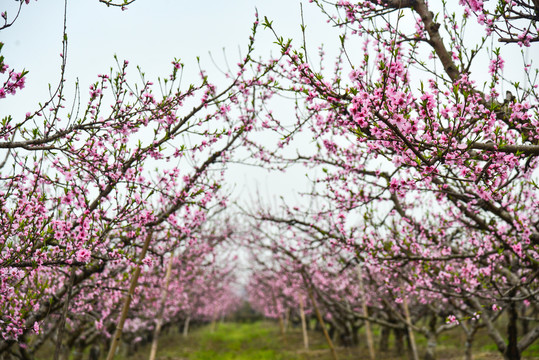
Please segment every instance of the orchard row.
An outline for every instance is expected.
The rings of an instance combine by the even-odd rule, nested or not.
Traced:
[[[308,51],[306,27],[303,41],[284,39],[269,19],[255,20],[244,58],[228,73],[229,84],[213,84],[205,71],[188,69],[175,58],[169,75],[154,84],[139,71],[140,79],[132,82],[128,61],[117,61],[116,69],[100,76],[85,95],[68,99],[64,78],[68,36],[65,28],[59,81],[50,98],[28,112],[4,117],[0,126],[1,171],[0,194],[0,354],[28,360],[48,341],[54,342],[56,355],[105,343],[111,360],[121,340],[132,344],[151,334],[156,351],[160,327],[190,320],[212,321],[235,310],[242,301],[237,279],[246,275],[233,251],[249,261],[250,275],[246,289],[251,305],[266,316],[282,319],[290,309],[298,316],[312,314],[338,332],[345,344],[355,344],[359,327],[365,327],[372,358],[376,357],[370,325],[382,326],[382,338],[391,331],[408,337],[412,355],[417,358],[416,335],[428,338],[427,358],[435,358],[437,339],[444,331],[459,328],[464,333],[468,359],[477,329],[484,327],[504,358],[516,359],[539,338],[538,312],[539,230],[537,171],[539,150],[538,67],[524,55],[521,67],[524,84],[504,78],[506,60],[514,68],[517,57],[504,58],[504,51],[538,50],[539,12],[534,1],[460,1],[459,6],[421,1],[389,0],[332,3],[312,1],[340,33],[337,58],[328,62],[321,48],[317,59]],[[229,197],[227,167],[240,162],[280,171],[304,165],[311,184],[297,204],[289,198],[271,206],[264,200],[237,208]],[[7,101],[24,89],[26,73],[0,58],[3,81],[0,100]],[[255,36],[260,30],[274,34],[279,57],[259,56]],[[273,111],[282,96],[293,99],[289,115]],[[200,71],[199,83],[186,86],[180,80],[184,72]],[[3,13],[4,27],[16,26],[15,19]],[[492,47],[493,41],[507,43],[503,49]],[[18,8],[23,23],[25,1]],[[276,136],[280,139],[271,145],[266,140]]]

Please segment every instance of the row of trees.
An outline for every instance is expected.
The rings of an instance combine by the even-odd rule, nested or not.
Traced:
[[[107,74],[98,75],[96,82],[90,85],[87,93],[77,84],[76,94],[67,94],[65,73],[68,39],[64,14],[63,50],[58,85],[51,90],[51,97],[20,114],[4,116],[0,126],[1,172],[0,193],[0,358],[32,359],[47,341],[55,343],[55,358],[65,357],[76,349],[79,353],[95,344],[108,344],[109,359],[113,358],[120,339],[131,345],[168,324],[187,319],[211,320],[234,309],[237,303],[232,257],[222,245],[233,229],[221,212],[226,207],[228,190],[220,191],[228,161],[247,140],[258,112],[258,98],[264,98],[264,85],[258,77],[246,75],[254,45],[255,26],[243,60],[231,71],[228,85],[216,86],[201,69],[198,84],[181,83],[184,65],[177,60],[172,61],[170,73],[155,84],[140,71],[132,75],[128,61],[117,60],[117,66]],[[0,65],[4,79],[0,92],[1,101],[6,101],[24,88],[27,72],[15,70],[3,56]],[[28,1],[20,1],[15,17],[3,11],[4,28],[18,25]]]
[[[419,333],[428,338],[427,358],[434,358],[438,334],[458,326],[466,336],[468,358],[476,330],[483,326],[505,359],[520,359],[522,352],[539,338],[537,319],[539,219],[537,209],[538,102],[537,67],[523,53],[523,83],[505,79],[504,51],[536,50],[539,14],[535,1],[501,1],[486,5],[479,1],[460,1],[460,6],[401,0],[367,1],[313,1],[340,32],[340,51],[332,72],[326,70],[323,50],[317,60],[308,51],[308,28],[302,23],[304,37],[299,46],[281,37],[267,18],[262,25],[274,34],[281,54],[278,58],[254,60],[254,38],[259,24],[256,20],[245,57],[229,75],[230,83],[222,88],[212,84],[202,71],[199,83],[185,87],[179,82],[185,66],[175,59],[169,76],[159,81],[160,94],[141,72],[139,83],[127,81],[128,62],[118,61],[117,69],[90,86],[87,103],[79,94],[69,103],[63,84],[68,40],[64,33],[60,82],[50,98],[22,117],[10,115],[2,119],[0,147],[5,157],[1,164],[0,297],[2,335],[0,353],[29,359],[46,339],[54,339],[58,358],[63,346],[85,349],[97,338],[110,336],[109,360],[123,332],[132,340],[146,333],[158,334],[161,326],[197,314],[208,319],[235,306],[230,285],[234,260],[223,255],[222,240],[234,237],[242,241],[252,256],[254,271],[248,289],[252,305],[269,316],[280,317],[287,308],[304,308],[341,335],[344,343],[356,344],[359,326],[381,325],[383,346],[391,329],[401,341],[407,336],[412,357],[418,357],[414,336]],[[252,206],[248,229],[229,225],[220,211],[228,201],[222,189],[227,161],[239,161],[239,154],[263,165],[306,165],[313,186],[304,203],[283,202],[281,207]],[[273,94],[292,96],[295,100],[295,125],[271,112]],[[5,80],[1,94],[7,98],[24,87],[25,72],[12,70],[0,60]],[[277,145],[263,147],[253,135],[256,130],[273,131],[283,136]],[[311,148],[295,148],[307,135],[312,138]],[[494,39],[510,44],[502,49],[492,46]],[[6,14],[4,27],[14,24]]]
[[[427,338],[426,359],[434,358],[438,336],[444,331],[459,327],[466,338],[466,356],[472,358],[471,346],[478,328],[485,327],[492,341],[505,359],[520,359],[523,351],[539,338],[537,294],[539,228],[537,188],[537,157],[539,153],[537,68],[528,52],[536,53],[539,8],[532,2],[498,1],[494,4],[462,0],[460,6],[418,1],[313,1],[328,17],[328,22],[341,30],[341,51],[331,74],[307,52],[308,39],[298,46],[280,37],[269,20],[263,24],[276,34],[276,39],[288,59],[273,75],[279,80],[279,91],[294,94],[299,105],[297,126],[284,141],[292,147],[300,129],[309,132],[315,145],[314,151],[300,149],[292,156],[284,150],[279,159],[290,164],[302,163],[311,169],[312,189],[307,195],[309,206],[283,201],[282,206],[251,211],[252,228],[259,231],[248,244],[254,249],[266,248],[264,256],[253,250],[262,272],[270,275],[254,277],[251,284],[252,301],[269,316],[283,317],[286,308],[300,309],[300,302],[308,300],[314,313],[317,302],[328,323],[349,343],[355,343],[359,326],[381,325],[381,350],[386,349],[389,330],[395,331],[398,338],[407,335],[412,358],[419,357],[413,340],[418,333]],[[522,83],[504,77],[504,54],[510,54],[513,68],[522,48]],[[256,300],[269,287],[275,299]],[[519,43],[500,49],[492,42]]]

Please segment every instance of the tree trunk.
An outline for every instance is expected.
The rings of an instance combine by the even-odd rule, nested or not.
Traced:
[[[397,355],[403,355],[404,345],[404,337],[406,330],[398,329],[394,329],[394,335],[395,339],[394,344],[395,351]]]
[[[429,322],[429,327],[428,329],[429,331],[427,335],[427,346],[424,358],[426,360],[435,360],[436,358],[436,351],[437,341],[436,326],[437,318],[436,314],[432,314],[431,319]]]
[[[315,310],[316,315],[321,326],[328,345],[330,348],[333,360],[338,360],[337,356],[333,343],[330,338],[326,328],[325,323],[323,319],[313,296],[311,287],[307,290],[312,304]]]
[[[75,265],[71,267],[70,275],[68,279],[67,290],[66,298],[61,316],[57,330],[56,339],[56,343],[55,352],[53,358],[55,360],[59,360],[63,346],[63,335],[65,328],[65,324],[69,307],[69,304],[71,299],[74,282],[76,271]]]
[[[100,358],[101,348],[97,345],[93,345],[90,350],[88,360],[99,360]]]
[[[520,332],[523,334],[525,334],[529,332],[530,330],[529,324],[530,324],[529,320],[525,319],[526,315],[526,307],[523,306],[521,310],[521,318],[520,322],[522,331]]]
[[[286,312],[285,310],[284,327],[284,332],[286,333],[287,330],[289,325],[290,315],[290,308],[287,308]]]
[[[472,348],[475,335],[478,329],[478,325],[474,325],[471,329],[466,331],[465,350],[465,360],[473,360],[473,355]]]
[[[68,347],[64,344],[62,344],[61,347],[61,351],[59,355],[59,359],[62,360],[69,360],[70,356],[70,351]]]
[[[363,316],[366,318],[365,323],[366,331],[366,335],[369,352],[370,359],[373,360],[376,358],[373,337],[370,322],[368,318],[369,317],[368,310],[365,298],[365,290],[363,280],[362,272],[360,263],[358,264],[357,269],[359,284],[361,296],[362,308]]]
[[[473,360],[472,344],[472,340],[471,342],[467,336],[465,344],[465,360]]]
[[[278,314],[278,318],[279,324],[280,334],[284,345],[285,343],[286,345],[286,337],[285,333],[284,324],[283,318],[281,314]]]
[[[211,333],[214,333],[216,329],[217,318],[217,314],[215,312],[214,315],[213,314],[210,330]]]
[[[183,330],[183,337],[186,338],[188,336],[190,320],[190,316],[186,316],[188,317],[185,319]]]
[[[355,346],[360,346],[361,342],[360,343],[360,338],[358,333],[361,328],[361,326],[352,325],[352,336],[353,344],[355,344]]]
[[[436,334],[435,334],[431,332],[430,331],[427,337],[427,345],[424,360],[435,360],[436,358],[436,349],[437,343]]]
[[[389,340],[391,329],[388,327],[383,326],[381,329],[379,343],[379,351],[382,352],[387,352],[389,349]]]
[[[147,235],[141,253],[139,257],[139,263],[135,268],[133,275],[131,279],[130,286],[128,293],[125,298],[122,310],[112,341],[107,358],[107,360],[113,360],[118,345],[121,339],[124,324],[128,314],[131,301],[135,291],[140,273],[141,269],[141,261],[145,258],[149,245],[152,235],[151,230]]]
[[[518,315],[515,302],[511,302],[509,306],[509,319],[507,329],[508,341],[507,346],[504,353],[504,359],[509,360],[520,360],[521,356],[520,351],[518,347],[518,328],[517,324],[518,320]]]
[[[407,356],[409,360],[415,360],[415,356],[413,350],[413,348],[411,344],[411,340],[408,331],[405,332],[406,346],[407,352]]]
[[[409,312],[408,303],[406,298],[407,297],[403,295],[403,305],[405,314],[405,318],[407,323],[407,327],[409,343],[412,357],[413,360],[419,360],[418,354],[416,346],[415,339],[412,327],[411,317]]]
[[[349,348],[355,345],[353,339],[353,330],[351,322],[347,319],[344,324],[344,328],[341,332],[341,341],[345,347]]]
[[[275,311],[277,313],[279,322],[280,333],[282,338],[283,344],[286,344],[286,339],[284,325],[283,317],[281,313],[279,311],[276,297],[274,293],[272,294]]]
[[[322,327],[318,319],[315,314],[315,319],[314,330],[317,331],[322,331]]]
[[[161,329],[164,312],[166,301],[168,294],[168,287],[169,287],[172,268],[174,257],[172,252],[167,266],[165,277],[165,284],[162,290],[159,308],[157,315],[157,319],[155,329],[153,336],[152,344],[150,353],[149,360],[155,360],[158,345],[158,341]]]
[[[331,340],[334,341],[335,341],[337,332],[337,330],[334,324],[331,321],[327,323],[329,327],[328,332],[328,334]],[[327,325],[324,325],[324,329],[326,326]]]
[[[309,341],[308,336],[307,327],[304,309],[304,305],[303,296],[300,295],[299,300],[300,310],[300,314],[302,325],[304,347],[307,351],[309,348]]]

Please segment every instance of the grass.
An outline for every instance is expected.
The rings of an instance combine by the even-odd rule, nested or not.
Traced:
[[[280,353],[279,347],[277,347],[273,338],[272,329],[263,323],[257,323],[253,324],[223,324],[217,328],[216,332],[201,332],[201,345],[204,350],[200,349],[190,354],[184,354],[189,359],[205,360],[216,359],[277,359],[281,360],[288,359],[292,360],[293,358]]]
[[[250,324],[226,323],[220,324],[213,333],[208,326],[198,329],[185,338],[178,334],[170,334],[164,335],[160,342],[160,348],[158,355],[158,360],[212,360],[216,359],[229,360],[303,360],[293,352],[283,348],[282,338],[273,324],[265,322],[259,322]],[[147,359],[149,351],[149,345],[134,356],[124,358],[131,360],[138,360]]]
[[[213,333],[208,326],[194,330],[186,339],[178,333],[171,333],[163,335],[160,341],[157,360],[306,360],[330,360],[331,356],[328,346],[320,333],[314,332],[309,332],[310,350],[304,350],[302,336],[300,329],[289,329],[284,339],[280,333],[279,328],[275,323],[269,322],[243,323],[224,323],[219,325]],[[452,334],[445,334],[439,339],[438,352],[438,359],[463,359],[462,337]],[[364,359],[369,359],[363,334],[360,334],[362,343],[359,348],[337,348],[339,360]],[[487,349],[477,351],[476,359],[492,360],[501,358],[496,351],[484,351]],[[148,358],[150,344],[140,349],[135,356],[121,358],[123,360],[144,360]],[[396,355],[394,351],[379,355],[377,359],[390,360],[408,359],[405,353],[401,356]],[[418,336],[418,344],[420,348],[425,340]]]
[[[332,359],[327,343],[321,333],[313,331],[309,333],[310,350],[303,349],[303,342],[301,330],[296,328],[289,328],[284,337],[280,334],[279,326],[275,323],[267,321],[251,323],[221,323],[212,332],[210,326],[205,326],[195,329],[185,338],[179,333],[177,328],[171,329],[160,337],[157,360],[328,360]],[[462,360],[464,353],[464,339],[461,333],[453,330],[440,335],[438,339],[437,353],[439,360]],[[475,343],[474,360],[498,360],[503,359],[483,329],[478,332]],[[338,360],[369,359],[365,340],[364,329],[360,329],[360,344],[359,348],[347,348],[337,347]],[[151,343],[139,347],[133,356],[117,356],[115,360],[148,360]],[[377,353],[377,359],[384,360],[407,360],[406,350],[402,350],[403,355],[397,355],[393,346],[393,334],[390,338],[390,351],[386,353]],[[539,341],[524,352],[523,359],[539,359]],[[416,341],[421,359],[427,339],[416,333]],[[373,331],[377,340],[379,329],[374,325]]]

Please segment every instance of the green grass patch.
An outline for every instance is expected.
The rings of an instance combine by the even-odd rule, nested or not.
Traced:
[[[273,329],[265,323],[256,323],[252,324],[222,324],[218,326],[215,332],[205,331],[199,332],[201,349],[186,355],[188,359],[195,359],[199,360],[208,359],[269,359],[295,359],[285,354],[280,354],[281,346],[275,339],[275,335]]]
[[[304,350],[301,329],[297,328],[289,328],[283,337],[280,332],[278,324],[270,321],[261,321],[253,323],[223,323],[218,325],[212,333],[210,326],[204,326],[193,330],[187,337],[183,337],[176,328],[162,335],[160,339],[157,360],[331,360],[331,355],[324,337],[320,332],[309,331],[310,350]],[[439,335],[437,350],[439,359],[462,359],[464,354],[464,337],[457,328]],[[477,334],[473,353],[476,360],[493,360],[502,358],[489,338],[485,329],[480,329]],[[359,330],[360,347],[347,348],[339,347],[336,342],[339,360],[368,359],[368,353],[364,330]],[[377,358],[381,360],[404,360],[408,358],[405,349],[397,350],[394,344],[394,338],[393,333],[390,338],[390,348],[388,352],[377,353]],[[148,360],[150,344],[138,349],[133,356],[118,356],[115,360]],[[539,358],[539,342],[530,347],[522,356],[526,360]],[[416,339],[419,350],[420,358],[424,355],[426,340],[421,334],[416,334]],[[380,332],[378,327],[374,325],[375,340],[377,346]]]
[[[208,325],[194,331],[185,338],[176,332],[163,335],[160,340],[157,360],[290,360],[304,360],[296,352],[288,348],[287,345],[298,346],[300,338],[293,338],[285,342],[274,323],[268,322],[247,323],[249,324],[233,323],[227,323],[219,324],[213,333]],[[146,359],[149,352],[149,346],[145,346],[135,355],[131,357],[125,357],[126,360],[139,360]]]

